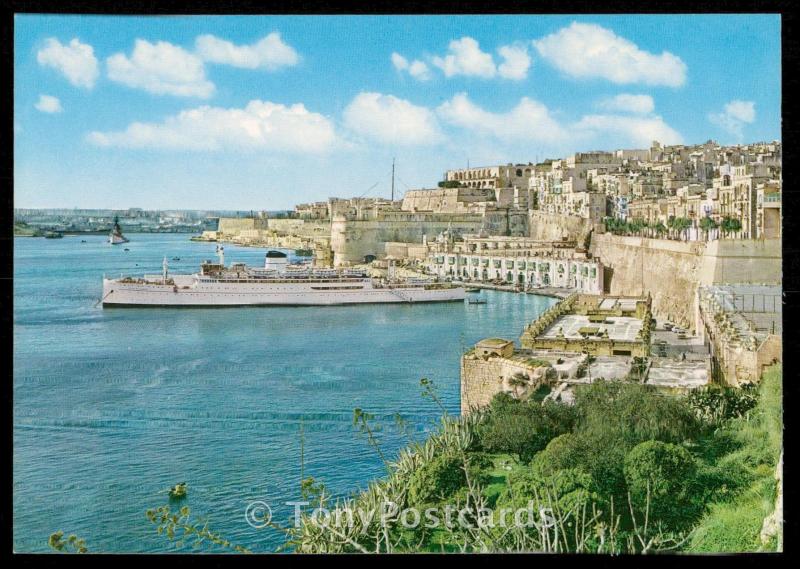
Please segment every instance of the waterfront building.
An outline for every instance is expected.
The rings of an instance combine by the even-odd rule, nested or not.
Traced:
[[[573,294],[546,311],[526,328],[520,339],[521,348],[584,353],[591,355],[645,357],[650,356],[650,331],[652,326],[651,303],[650,297],[623,297],[581,294]]]
[[[603,292],[603,266],[595,259],[588,258],[586,252],[578,249],[575,242],[540,241],[522,237],[463,235],[458,242],[450,234],[443,232],[434,242],[429,244],[425,267],[428,272],[442,278],[459,278],[464,280],[482,282],[499,282],[530,289],[536,287],[556,287],[597,294]]]

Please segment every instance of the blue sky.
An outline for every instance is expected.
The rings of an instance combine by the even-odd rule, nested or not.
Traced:
[[[15,20],[15,206],[20,207],[119,207],[219,209],[280,209],[330,196],[389,196],[392,158],[397,158],[397,191],[434,186],[447,168],[534,161],[584,150],[647,147],[650,141],[698,143],[712,138],[725,144],[780,139],[780,19],[779,15],[625,16],[116,17],[18,15]]]

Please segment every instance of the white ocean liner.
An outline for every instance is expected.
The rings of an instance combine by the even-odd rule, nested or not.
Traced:
[[[166,257],[161,275],[146,275],[138,277],[103,278],[103,290],[102,303],[104,307],[123,306],[159,306],[182,307],[266,305],[333,305],[346,304],[435,302],[464,300],[466,294],[462,286],[423,280],[395,280],[392,266],[387,279],[373,279],[362,271],[352,270],[316,269],[288,266],[287,255],[279,251],[267,251],[264,269],[249,267],[241,263],[224,266],[224,250],[218,246],[219,263],[203,262],[199,273],[188,275],[169,275]]]

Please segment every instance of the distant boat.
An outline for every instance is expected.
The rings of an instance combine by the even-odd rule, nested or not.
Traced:
[[[179,256],[178,258],[177,256],[172,258],[173,261],[179,261],[181,260]]]
[[[471,298],[467,299],[468,304],[487,304],[487,300],[482,298]]]
[[[481,289],[478,287],[465,287],[465,292],[470,293],[479,293]]]
[[[63,234],[57,231],[46,231],[43,236],[47,239],[58,239],[63,238]]]
[[[87,241],[82,239],[81,242],[82,243],[87,243]]]
[[[130,249],[129,248],[125,248],[124,251],[130,251]]]
[[[113,245],[123,244],[129,242],[127,238],[123,236],[119,224],[118,216],[114,216],[114,224],[112,229],[109,235],[109,243]]]

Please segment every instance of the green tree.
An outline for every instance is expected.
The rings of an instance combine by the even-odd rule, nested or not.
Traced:
[[[508,507],[515,509],[526,508],[529,500],[533,499],[535,503],[534,509],[557,507],[566,510],[573,509],[576,505],[593,502],[599,504],[603,501],[591,476],[578,469],[566,469],[548,473],[535,468],[529,468],[510,475],[507,486],[498,499],[497,508]],[[544,499],[548,495],[555,500],[549,505]]]
[[[723,217],[721,224],[721,228],[723,232],[726,236],[739,231],[742,229],[741,221],[739,219],[730,217]]]
[[[531,402],[513,400],[504,394],[493,401],[489,415],[479,430],[480,441],[485,451],[495,453],[510,453],[515,455],[523,462],[527,462],[556,436],[570,431],[575,423],[575,413],[571,407],[549,401],[542,404]]]
[[[704,217],[700,220],[699,225],[700,228],[704,233],[707,240],[708,236],[711,230],[715,229],[719,226],[712,218],[708,217]]]
[[[613,433],[632,447],[640,442],[652,439],[678,443],[694,436],[702,431],[697,419],[685,399],[660,393],[657,389],[650,385],[634,384],[617,381],[597,381],[589,385],[577,388],[575,398],[575,408],[578,415],[578,430],[585,431]]]
[[[624,470],[626,482],[630,491],[632,506],[640,511],[649,510],[650,523],[656,524],[661,523],[664,528],[679,530],[690,526],[702,512],[702,502],[695,498],[693,491],[697,467],[695,460],[685,448],[674,444],[651,440],[639,444],[628,453],[624,461]]]
[[[459,457],[439,455],[413,472],[410,478],[408,496],[409,503],[415,506],[419,506],[447,499],[467,483],[462,461]]]

